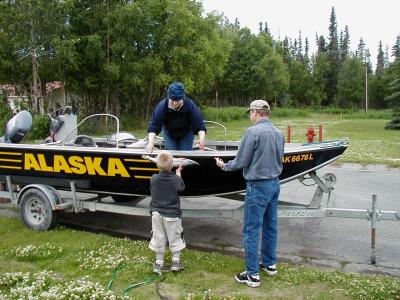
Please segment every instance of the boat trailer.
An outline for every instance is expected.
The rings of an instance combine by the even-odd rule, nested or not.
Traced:
[[[95,191],[77,192],[77,181],[70,181],[70,188],[64,193],[47,184],[29,184],[18,190],[16,185],[12,183],[12,176],[3,176],[2,181],[6,181],[6,191],[0,191],[0,197],[11,199],[12,204],[20,206],[21,218],[28,227],[35,230],[44,231],[56,226],[59,212],[81,213],[98,211],[128,215],[143,216],[149,216],[149,208],[136,205],[145,197],[139,197],[127,203],[116,203],[103,200],[110,195],[99,194]],[[322,218],[327,217],[363,219],[371,222],[371,263],[376,264],[375,246],[377,222],[383,220],[400,221],[400,211],[385,211],[377,209],[377,195],[372,195],[372,204],[371,209],[346,209],[325,207],[321,204],[324,194],[327,194],[329,204],[330,195],[336,182],[336,175],[327,172],[321,179],[314,171],[310,171],[307,176],[298,179],[306,186],[315,185],[317,186],[312,199],[309,204],[303,205],[284,202],[280,202],[278,208],[278,218]],[[238,207],[233,209],[182,209],[183,217],[243,219],[244,203]],[[244,200],[244,193],[230,195],[220,195],[220,197],[237,200]],[[96,195],[93,197],[82,199],[81,194]],[[309,184],[304,182],[311,179],[315,183]]]

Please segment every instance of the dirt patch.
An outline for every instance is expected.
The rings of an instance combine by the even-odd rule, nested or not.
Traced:
[[[14,217],[18,218],[20,217],[19,208],[18,206],[10,204],[11,203],[0,203],[0,216],[10,217]]]

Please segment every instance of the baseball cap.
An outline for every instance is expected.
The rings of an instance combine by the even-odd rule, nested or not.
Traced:
[[[249,110],[248,108],[246,112],[248,112],[253,109],[260,110],[264,109],[262,110],[270,111],[270,107],[267,101],[263,100],[255,100],[251,102],[250,105]]]

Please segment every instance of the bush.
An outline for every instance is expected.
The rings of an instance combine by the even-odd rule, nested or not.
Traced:
[[[26,139],[33,140],[43,140],[49,135],[50,129],[50,121],[48,117],[49,116],[40,115],[36,114],[32,114],[33,118],[33,123],[32,128],[28,134]]]
[[[390,110],[376,110],[374,109],[368,110],[368,113],[365,113],[365,111],[360,109],[347,109],[332,107],[325,107],[327,108],[323,108],[316,110],[316,112],[334,115],[340,115],[344,118],[349,119],[390,119],[391,114]]]
[[[227,122],[237,120],[248,119],[248,114],[246,113],[247,107],[242,107],[232,106],[234,107],[215,108],[209,107],[202,110],[203,115],[206,120],[214,121]],[[273,108],[272,113],[273,117],[287,118],[290,117],[305,117],[310,116],[312,110],[306,109],[282,108]]]
[[[9,106],[5,103],[4,105],[0,105],[0,136],[4,134],[5,127],[9,119],[12,118],[13,115],[11,110]],[[3,102],[2,100],[1,102]]]
[[[205,120],[214,121],[227,122],[235,120],[239,120],[247,118],[248,116],[246,113],[246,108],[234,106],[230,106],[232,107],[216,108],[209,107],[201,110]]]

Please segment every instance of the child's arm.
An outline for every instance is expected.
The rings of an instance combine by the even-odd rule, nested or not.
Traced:
[[[181,177],[181,172],[183,168],[183,167],[181,164],[176,170],[176,174],[179,178],[179,180],[177,180],[177,190],[178,192],[182,192],[185,188],[185,185]]]
[[[181,172],[183,168],[181,164],[176,170],[176,175],[180,177],[181,177]]]

